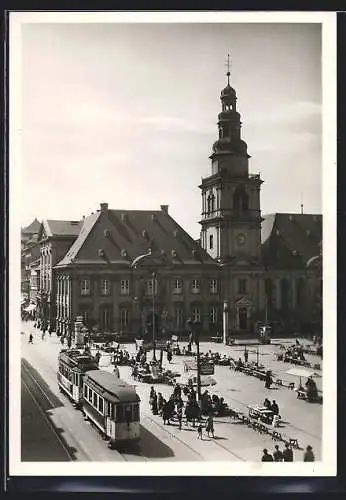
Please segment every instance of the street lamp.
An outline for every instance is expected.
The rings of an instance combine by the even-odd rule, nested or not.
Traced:
[[[152,334],[153,338],[153,361],[156,361],[156,350],[155,331],[155,282],[156,274],[154,271],[152,274],[152,320],[153,330]]]
[[[155,326],[155,282],[156,274],[154,271],[152,274],[152,324],[153,332],[152,330],[153,342],[153,361],[156,361],[156,357]],[[136,257],[130,265],[130,267],[136,269],[139,262],[143,260],[143,259],[152,255],[152,253],[151,249],[149,249],[148,253]]]
[[[197,326],[197,322],[195,321],[192,323],[191,319],[187,319],[187,323],[190,328],[192,335],[196,345],[197,365],[197,389],[198,401],[200,409],[200,411],[202,410],[201,405],[201,374],[200,353],[199,336],[199,332]]]

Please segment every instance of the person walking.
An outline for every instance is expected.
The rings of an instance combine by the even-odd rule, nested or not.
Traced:
[[[283,458],[284,462],[293,462],[293,452],[288,443],[286,443],[285,446],[285,448],[283,452]]]
[[[33,344],[33,337],[32,333],[30,333],[28,342],[29,344]]]
[[[172,352],[170,348],[167,350],[167,360],[170,364],[172,360]]]
[[[200,422],[197,428],[197,439],[199,439],[203,440],[202,429],[202,425]]]
[[[246,364],[248,361],[248,351],[245,346],[244,355],[244,360]]]
[[[182,407],[178,407],[177,412],[178,423],[179,425],[179,430],[183,429],[182,428],[182,418],[183,416],[182,411]]]
[[[274,460],[272,455],[268,453],[268,451],[267,449],[263,449],[263,455],[261,461],[264,462],[273,462]]]
[[[115,378],[120,378],[120,373],[119,369],[117,365],[114,365],[113,372],[113,374],[117,377]]]
[[[312,447],[309,445],[308,445],[304,454],[304,462],[313,462],[315,461],[315,457],[313,451],[312,452]]]
[[[211,433],[213,438],[215,437],[214,434],[214,423],[212,415],[209,415],[207,419],[206,426],[206,431],[208,435],[209,438]]]
[[[280,450],[278,445],[275,445],[275,450],[273,454],[273,457],[275,462],[282,462],[283,460],[283,454],[281,450]]]

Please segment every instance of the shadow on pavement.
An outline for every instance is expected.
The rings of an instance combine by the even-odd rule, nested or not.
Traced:
[[[141,438],[139,446],[139,454],[148,458],[164,458],[173,457],[174,453],[172,449],[165,444],[153,434],[141,425]]]
[[[42,397],[40,404],[41,408],[45,411],[56,408],[64,406],[63,402],[53,393],[48,385],[38,372],[26,359],[22,358],[21,363],[21,374],[26,380],[34,390],[34,392],[38,392]]]
[[[216,436],[212,439],[217,440],[228,440],[228,438],[219,436]]]

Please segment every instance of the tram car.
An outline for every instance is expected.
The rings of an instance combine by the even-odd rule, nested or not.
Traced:
[[[98,364],[95,358],[90,354],[85,353],[81,350],[75,349],[70,349],[68,350],[62,350],[59,355],[58,360],[58,371],[57,375],[59,390],[67,395],[74,404],[77,409],[81,408],[83,395],[83,377],[88,370],[98,370]]]
[[[113,448],[138,443],[140,436],[140,399],[136,392],[135,388],[128,384],[124,381],[115,377],[112,373],[102,370],[91,370],[86,373],[83,380],[83,404],[82,409],[85,419],[90,420],[98,429],[105,440],[108,439],[108,447]]]

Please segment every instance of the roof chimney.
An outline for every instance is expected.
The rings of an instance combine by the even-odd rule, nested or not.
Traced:
[[[169,206],[167,205],[161,205],[160,207],[162,211],[166,212],[168,215],[168,210]]]
[[[108,203],[101,203],[100,206],[101,212],[104,212],[108,210]]]

